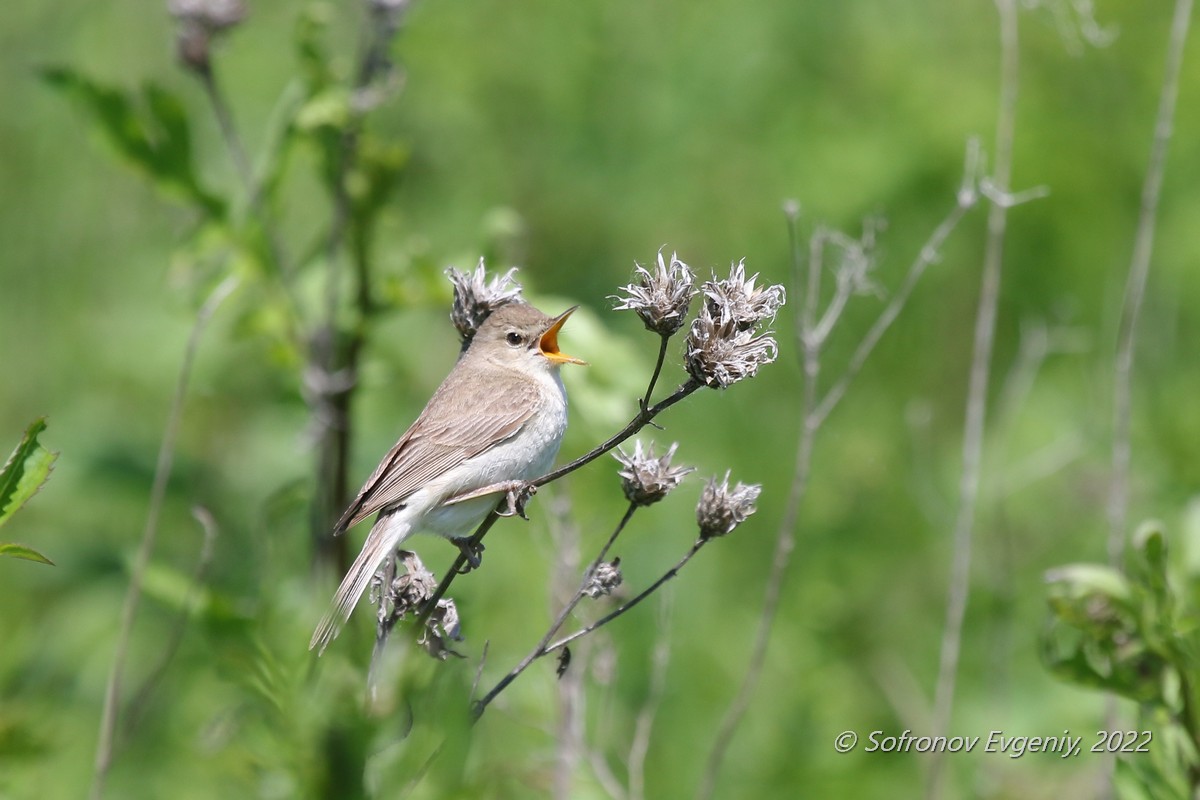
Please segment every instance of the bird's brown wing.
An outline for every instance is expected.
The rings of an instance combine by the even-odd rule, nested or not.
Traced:
[[[513,380],[498,376],[476,376],[476,380],[458,382],[453,374],[438,390],[420,416],[383,459],[337,523],[334,534],[339,534],[378,511],[400,504],[409,496],[437,476],[513,437],[539,408],[540,389],[532,380]]]

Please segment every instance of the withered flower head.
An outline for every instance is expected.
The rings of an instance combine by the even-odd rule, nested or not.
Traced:
[[[655,457],[653,443],[643,450],[641,440],[635,440],[633,454],[627,454],[619,448],[613,455],[623,467],[618,473],[622,479],[622,488],[627,499],[638,505],[648,506],[660,500],[680,483],[683,477],[695,469],[690,467],[672,467],[670,463],[679,445],[674,442],[662,457]]]
[[[462,654],[452,649],[448,644],[450,640],[459,641],[463,639],[457,610],[453,599],[441,598],[430,615],[418,643],[431,655],[440,660],[446,660],[448,656],[452,655],[462,658]]]
[[[696,294],[694,287],[694,277],[688,266],[673,253],[668,266],[660,249],[653,273],[636,263],[635,282],[621,288],[628,296],[613,296],[609,299],[619,301],[613,310],[633,310],[639,315],[647,329],[665,336],[674,335],[685,323],[692,297]]]
[[[757,286],[758,273],[746,279],[744,259],[731,266],[730,277],[719,280],[715,278],[704,283],[702,289],[710,315],[720,324],[731,323],[740,331],[752,329],[764,320],[773,320],[780,307],[787,301],[783,285]]]
[[[697,506],[697,519],[702,540],[726,535],[756,511],[755,502],[761,492],[761,485],[747,485],[739,482],[732,490],[728,485],[729,471],[718,485],[716,477],[711,478],[703,491]]]
[[[438,582],[435,575],[426,568],[416,554],[408,551],[399,551],[397,555],[397,567],[403,567],[403,573],[398,570],[385,591],[383,570],[376,574],[371,582],[369,600],[378,605],[378,623],[381,629],[389,630],[408,615],[418,613],[436,590]],[[442,598],[429,616],[418,642],[429,654],[443,661],[450,655],[460,655],[448,646],[447,640],[462,640],[457,609],[452,599]]]
[[[497,308],[521,299],[522,285],[513,278],[518,268],[511,268],[503,274],[488,280],[484,259],[482,257],[473,273],[462,272],[452,267],[446,270],[446,274],[453,285],[454,294],[451,319],[463,342],[464,347],[469,343],[480,325]]]
[[[426,568],[416,554],[408,551],[399,551],[396,558],[398,567],[403,566],[403,572],[397,570],[388,587],[384,587],[384,571],[377,572],[371,581],[369,597],[370,602],[378,605],[378,615],[381,622],[389,616],[397,620],[403,619],[409,613],[416,613],[435,591],[437,584],[436,576]]]
[[[240,23],[246,15],[246,6],[244,0],[167,0],[168,11],[179,23],[177,34],[177,47],[179,58],[188,68],[198,72],[206,72],[209,68],[210,46],[213,36]]]
[[[715,388],[726,388],[739,381],[755,375],[760,366],[777,360],[778,350],[776,340],[769,333],[756,336],[753,327],[742,329],[734,318],[728,316],[722,321],[707,302],[693,323],[686,338],[685,361],[689,374],[700,383]]]
[[[620,558],[616,558],[611,562],[603,562],[597,565],[596,569],[589,577],[583,593],[594,599],[603,596],[610,595],[614,589],[621,585],[623,578],[620,568]]]

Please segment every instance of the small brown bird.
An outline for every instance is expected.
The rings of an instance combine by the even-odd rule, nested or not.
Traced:
[[[425,529],[453,540],[470,534],[497,505],[503,493],[550,470],[567,426],[567,398],[559,373],[560,365],[587,363],[559,351],[557,335],[574,307],[553,318],[520,301],[499,307],[482,322],[469,346],[413,424],[386,455],[334,528],[335,536],[378,512],[364,546],[337,590],[331,606],[315,630],[309,646],[323,650],[337,634],[375,574],[403,541]]]

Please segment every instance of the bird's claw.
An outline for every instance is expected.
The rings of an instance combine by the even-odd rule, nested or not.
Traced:
[[[471,537],[462,537],[452,540],[454,544],[458,547],[462,555],[466,559],[466,563],[462,568],[458,570],[458,574],[464,574],[480,567],[485,546],[482,541],[476,541]]]
[[[505,493],[506,507],[497,510],[498,515],[504,517],[519,516],[525,520],[529,519],[525,512],[526,505],[537,491],[537,486],[530,483],[520,483],[507,489]]]
[[[527,520],[525,508],[529,500],[536,492],[537,488],[534,484],[523,481],[509,481],[503,483],[490,485],[449,499],[444,504],[448,506],[499,492],[504,492],[504,501],[495,511],[498,516],[509,517],[515,515]],[[484,547],[483,543],[470,537],[462,537],[451,540],[459,549],[466,562],[458,573],[463,574],[479,567]]]

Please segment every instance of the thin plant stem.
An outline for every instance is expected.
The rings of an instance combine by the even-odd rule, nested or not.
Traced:
[[[545,650],[547,654],[555,652],[584,636],[606,625],[639,604],[656,591],[664,584],[675,577],[678,573],[702,548],[710,539],[698,539],[683,557],[653,583],[633,598],[600,619],[549,645]]]
[[[210,511],[202,506],[197,506],[192,509],[193,516],[202,528],[203,536],[201,547],[188,589],[168,643],[158,663],[145,679],[130,701],[125,728],[126,736],[134,729],[151,697],[181,645],[190,618],[195,611],[200,591],[213,558],[215,544],[219,529]]]
[[[628,759],[629,795],[630,800],[645,800],[645,766],[655,717],[665,691],[667,670],[670,659],[670,639],[668,633],[671,626],[672,605],[671,598],[672,593],[668,590],[661,595],[658,628],[659,633],[652,655],[650,682],[647,698],[638,713]]]
[[[557,684],[559,698],[560,716],[556,734],[556,755],[552,781],[552,797],[556,800],[570,800],[574,795],[572,787],[574,774],[584,754],[586,707],[586,698],[583,685],[584,671],[577,669],[566,671]]]
[[[953,552],[946,606],[946,619],[941,645],[933,714],[933,736],[945,735],[951,722],[964,618],[969,591],[972,543],[980,481],[989,379],[995,331],[1009,203],[990,196],[982,279],[974,335],[973,353],[969,373],[957,512],[952,535]],[[1000,42],[1000,85],[995,140],[995,166],[991,182],[1000,194],[1008,192],[1011,179],[1019,71],[1018,10],[1015,0],[995,0],[999,20]],[[927,796],[934,800],[942,795],[944,754],[934,752],[930,757]]]
[[[587,701],[584,683],[589,648],[580,648],[581,652],[576,654],[576,668],[561,673],[557,682],[558,704],[558,722],[555,740],[555,757],[552,781],[552,796],[558,800],[569,800],[573,795],[574,776],[586,750],[586,733],[585,726]],[[552,531],[556,546],[556,560],[549,598],[552,608],[562,604],[572,606],[582,594],[582,583],[577,590],[580,556],[580,530],[570,521],[569,500],[564,493],[556,495],[548,505],[552,521]],[[559,626],[566,615],[560,614],[553,624]]]
[[[682,400],[703,386],[694,379],[689,379],[669,396],[658,403],[640,412],[620,431],[584,455],[531,482],[535,486],[543,486],[574,471],[607,453],[637,433],[663,411]]]
[[[697,797],[706,799],[712,796],[728,748],[746,712],[761,675],[785,575],[795,543],[795,528],[808,484],[815,435],[820,423],[814,424],[817,405],[817,386],[820,370],[820,341],[812,335],[815,324],[826,233],[819,228],[812,237],[807,270],[807,293],[800,320],[802,356],[805,379],[802,397],[802,422],[792,483],[784,515],[780,523],[758,627],[745,675],[718,728],[697,792]],[[798,252],[793,249],[794,271],[800,268]],[[789,217],[789,229],[795,229],[795,220]]]
[[[547,646],[585,595],[585,590],[591,577],[639,506],[631,502],[623,516],[603,547],[584,573],[583,579],[575,593],[563,607],[537,645],[475,705],[477,716],[502,691],[510,684],[534,661],[549,652]]]
[[[1147,285],[1168,148],[1172,135],[1185,47],[1193,4],[1192,0],[1176,0],[1169,35],[1164,73],[1147,169],[1143,185],[1132,253],[1124,294],[1115,356],[1113,386],[1113,429],[1110,483],[1106,513],[1108,526],[1107,550],[1109,565],[1121,570],[1128,518],[1131,461],[1132,381],[1138,328]],[[1110,730],[1116,728],[1118,711],[1116,697],[1109,696],[1104,725]],[[1115,767],[1115,759],[1109,759],[1109,774]],[[1193,772],[1193,786],[1198,782]]]
[[[589,763],[597,782],[605,793],[613,800],[625,800],[627,796],[626,791],[614,774],[603,753],[592,748],[589,752]]]
[[[104,796],[105,781],[113,760],[116,745],[115,738],[119,718],[120,690],[134,622],[140,599],[143,581],[157,538],[160,517],[171,472],[184,404],[199,343],[208,323],[221,304],[237,287],[239,279],[231,275],[216,286],[198,311],[186,344],[157,460],[145,526],[123,603],[113,660],[105,690],[90,795],[93,800],[99,800]]]
[[[636,503],[630,503],[622,518],[604,545],[583,574],[583,579],[579,587],[569,601],[560,612],[539,644],[537,649],[542,648],[557,632],[585,595],[584,591],[599,565],[604,559],[620,534],[629,522],[638,507]]]
[[[660,345],[655,367],[645,394],[640,402],[639,406],[642,410],[649,408],[651,397],[663,366],[667,349],[670,339],[670,335],[662,334],[660,337]]]
[[[712,797],[729,746],[748,708],[761,676],[784,582],[795,545],[797,524],[808,486],[816,434],[843,397],[876,345],[903,309],[917,283],[929,266],[937,260],[942,245],[964,216],[977,202],[978,194],[975,189],[978,154],[976,144],[968,144],[963,180],[955,205],[927,240],[910,266],[900,287],[863,338],[841,375],[823,395],[818,394],[817,385],[821,370],[821,352],[826,338],[817,335],[819,298],[824,247],[830,235],[824,228],[818,228],[810,238],[806,284],[807,290],[797,334],[805,377],[805,385],[801,403],[801,424],[796,449],[796,459],[787,504],[779,527],[764,596],[763,607],[744,677],[721,723],[708,756],[696,797],[704,799]],[[792,249],[795,271],[800,269],[800,249],[794,243]],[[789,215],[789,235],[795,243],[795,217]]]
[[[978,193],[975,187],[979,159],[978,144],[972,140],[968,144],[962,185],[959,190],[955,206],[933,231],[910,266],[901,284],[855,350],[840,377],[824,394],[814,413],[814,420],[819,427],[839,403],[877,345],[904,308],[912,292],[929,266],[937,261],[942,246],[964,217],[978,202]]]
[[[469,697],[473,700],[477,692],[480,683],[482,679],[483,671],[486,664],[490,644],[490,640],[485,640],[483,646],[480,657],[471,686]]]
[[[1147,284],[1168,147],[1171,139],[1186,40],[1193,5],[1192,0],[1177,0],[1171,25],[1165,69],[1148,165],[1142,191],[1132,256],[1125,290],[1115,358],[1114,381],[1112,466],[1108,508],[1108,553],[1110,565],[1120,568],[1128,516],[1131,443],[1132,372],[1134,365],[1137,332]]]
[[[217,82],[211,66],[198,71],[202,84],[235,167],[246,189],[251,192],[250,203],[252,207],[258,192],[254,192],[254,180],[253,169],[240,135],[235,124],[228,104]]]

